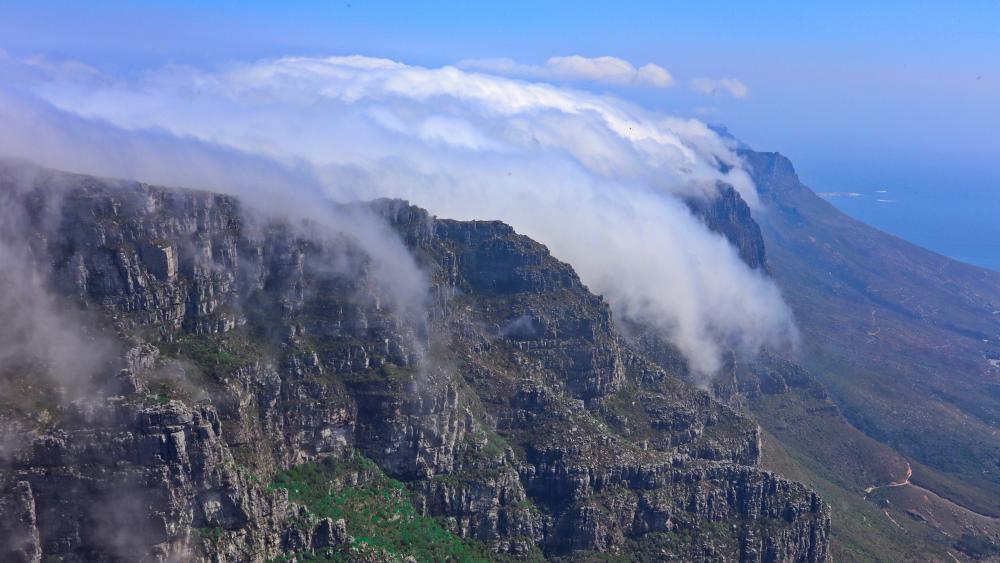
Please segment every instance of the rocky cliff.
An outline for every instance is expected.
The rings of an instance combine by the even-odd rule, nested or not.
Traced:
[[[6,560],[198,559],[220,561],[263,561],[278,557],[337,557],[362,560],[402,559],[423,549],[409,532],[397,543],[386,542],[394,525],[422,526],[441,543],[487,558],[586,559],[606,551],[637,560],[822,561],[828,559],[829,512],[815,492],[758,467],[761,439],[757,425],[684,382],[620,336],[608,305],[541,245],[497,222],[440,220],[400,201],[377,201],[359,211],[387,221],[427,277],[426,299],[406,307],[387,301],[374,260],[335,225],[301,224],[264,218],[231,197],[35,170],[31,175],[6,171],[7,207],[23,214],[29,253],[65,306],[83,310],[115,351],[79,391],[43,375],[44,365],[4,370],[5,385],[20,392],[3,403],[3,461],[0,494]],[[705,215],[710,222],[749,211],[728,200]],[[384,538],[367,537],[357,516],[370,511]],[[746,260],[764,266],[763,250],[738,244]],[[385,519],[372,499],[402,507]]]
[[[752,268],[767,270],[767,266],[765,246],[759,225],[752,216],[750,207],[732,186],[720,184],[718,196],[710,200],[692,199],[688,201],[688,206],[696,216],[700,217],[708,228],[726,237],[739,253],[740,258]]]

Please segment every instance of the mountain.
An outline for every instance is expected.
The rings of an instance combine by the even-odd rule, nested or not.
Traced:
[[[766,350],[753,359],[732,355],[708,385],[688,372],[682,354],[647,326],[616,314],[549,250],[500,222],[443,220],[397,199],[328,208],[332,224],[277,218],[230,196],[62,173],[11,162],[0,165],[6,240],[24,268],[3,274],[1,336],[20,345],[13,353],[1,346],[0,535],[4,560],[407,560],[551,560],[930,561],[1000,560],[1000,274],[949,260],[848,218],[804,186],[786,157],[742,148],[740,152],[758,188],[762,205],[752,208],[730,187],[720,184],[718,198],[687,203],[704,224],[729,240],[743,261],[778,283],[802,334],[798,350]],[[389,227],[363,232],[404,248],[427,278],[425,300],[393,303],[391,287],[405,269],[386,267],[351,230],[360,217]],[[17,324],[25,308],[46,322],[40,339]]]
[[[822,378],[854,425],[933,469],[933,475],[917,473],[916,482],[932,482],[993,516],[1000,516],[1000,503],[975,505],[975,498],[1000,499],[1000,366],[1000,273],[963,264],[925,250],[846,217],[800,184],[788,160],[779,155],[757,153],[748,158],[764,199],[773,205],[761,220],[776,279],[783,289],[804,332],[803,362]],[[985,494],[963,497],[959,480]]]
[[[630,560],[826,561],[829,557],[830,509],[812,489],[761,467],[762,435],[757,423],[666,369],[622,333],[607,304],[545,248],[498,221],[446,221],[395,199],[330,210],[334,225],[276,219],[229,196],[68,174],[5,161],[0,169],[6,255],[2,301],[8,312],[2,334],[18,346],[4,347],[0,417],[0,535],[3,560],[350,560],[605,559],[609,553]],[[394,264],[380,263],[346,226],[361,216],[389,224],[387,247],[402,241],[427,277],[426,299],[414,304],[387,299],[386,284],[412,282],[384,275]]]
[[[792,355],[767,352],[750,362],[733,358],[710,385],[714,397],[757,421],[762,426],[762,465],[813,487],[832,508],[831,552],[837,561],[995,559],[1000,555],[1000,498],[996,486],[999,441],[996,427],[998,367],[996,340],[1000,274],[952,261],[850,219],[804,186],[785,156],[742,148],[741,153],[758,187],[763,205],[752,211],[733,189],[723,186],[714,201],[689,201],[689,207],[713,230],[726,237],[749,266],[766,271],[779,284],[802,332],[802,349]],[[663,342],[655,330],[625,322],[630,343],[664,368],[694,382],[677,350]]]
[[[719,397],[734,396],[765,429],[764,465],[814,486],[831,505],[834,520],[833,549],[837,560],[946,560],[1000,556],[1000,361],[1000,274],[948,259],[893,237],[845,216],[802,184],[788,159],[779,154],[742,151],[757,186],[764,206],[755,214],[767,252],[768,268],[793,310],[802,335],[802,350],[788,363],[761,362],[735,370],[738,376],[764,390],[749,399],[723,379],[716,382]]]

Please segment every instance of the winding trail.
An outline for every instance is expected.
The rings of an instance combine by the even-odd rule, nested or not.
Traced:
[[[869,494],[878,489],[885,488],[899,487],[909,485],[913,472],[910,464],[908,461],[907,464],[906,476],[903,481],[892,482],[885,485],[877,486],[873,485],[865,489],[865,493]]]

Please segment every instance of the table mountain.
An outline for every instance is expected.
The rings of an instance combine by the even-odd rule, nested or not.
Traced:
[[[427,298],[416,307],[404,307],[383,295],[387,280],[371,255],[339,225],[273,219],[230,196],[67,174],[7,162],[0,171],[5,211],[18,225],[4,232],[30,282],[7,287],[44,292],[37,307],[59,323],[62,340],[38,338],[3,365],[0,533],[4,560],[165,560],[264,561],[277,558],[373,560],[436,559],[600,559],[609,552],[634,560],[825,561],[829,557],[830,511],[814,490],[760,467],[762,435],[757,423],[688,383],[621,333],[608,305],[541,245],[500,222],[441,220],[401,201],[385,200],[330,211],[333,218],[360,213],[387,223],[427,277]]]

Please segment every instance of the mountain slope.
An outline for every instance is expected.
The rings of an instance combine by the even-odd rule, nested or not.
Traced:
[[[402,560],[406,557],[601,559],[610,551],[635,560],[823,561],[828,558],[830,522],[826,506],[809,488],[758,468],[760,435],[756,424],[651,362],[620,337],[608,306],[542,246],[499,222],[442,221],[399,201],[385,201],[330,211],[334,222],[361,215],[386,221],[419,264],[428,281],[427,301],[408,308],[387,300],[379,263],[336,225],[289,222],[260,216],[232,197],[58,173],[7,163],[0,167],[4,209],[21,219],[14,240],[23,247],[25,271],[37,267],[44,283],[24,283],[25,295],[44,287],[56,292],[37,309],[89,336],[83,348],[106,348],[89,371],[65,342],[43,341],[3,367],[4,398],[0,510],[5,560],[199,559],[261,561],[288,554],[364,560]]]
[[[878,502],[888,503],[912,534],[928,536],[954,550],[964,534],[1000,543],[1000,412],[1000,341],[1000,274],[962,264],[917,247],[846,217],[802,185],[788,160],[778,154],[743,151],[767,208],[756,216],[766,243],[770,269],[794,311],[803,336],[803,348],[797,360],[822,382],[832,400],[855,428],[902,454],[891,474],[872,481],[873,486],[902,479],[907,461],[913,466],[912,487],[876,491]],[[815,445],[844,440],[838,433],[819,431],[812,442],[791,446],[804,459],[822,457]],[[934,506],[939,514],[952,513],[955,522],[968,522],[948,531],[949,525],[935,521]],[[928,494],[897,498],[918,487],[926,489]]]
[[[845,417],[840,407],[853,408],[831,393],[804,365],[830,376],[820,348],[831,343],[853,366],[873,367],[875,360],[856,354],[838,321],[819,326],[811,317],[797,319],[806,330],[806,351],[787,359],[767,352],[752,362],[734,358],[710,383],[715,396],[757,420],[765,430],[764,465],[816,487],[830,504],[833,516],[832,551],[838,560],[930,560],[947,561],[997,552],[1000,545],[1000,520],[989,511],[998,504],[992,492],[968,487],[961,479],[950,478],[942,484],[940,473],[898,452],[888,445],[862,433]],[[701,216],[706,226],[728,238],[749,266],[771,271],[769,256],[792,263],[779,263],[786,292],[820,300],[807,305],[823,320],[830,311],[849,317],[850,304],[829,305],[824,299],[837,298],[843,292],[836,287],[818,286],[840,274],[828,264],[820,264],[817,271],[810,254],[817,243],[839,255],[857,256],[858,237],[844,237],[851,227],[872,236],[863,252],[878,253],[881,244],[897,245],[913,254],[887,266],[872,260],[862,265],[872,276],[892,280],[910,260],[946,260],[849,220],[801,185],[784,157],[744,150],[766,204],[752,212],[734,191],[723,186],[716,200],[689,202],[691,210]],[[634,344],[670,371],[686,373],[681,356],[651,330],[626,323]],[[953,281],[924,294],[919,286],[910,290],[933,301],[935,294],[950,300],[957,284]],[[952,501],[906,478],[912,470],[951,494]],[[902,369],[890,377],[906,377],[911,359],[905,352],[893,359]],[[983,316],[983,301],[973,301],[967,317]],[[962,460],[978,475],[981,459]],[[937,431],[962,434],[962,427],[948,426]],[[850,377],[827,383],[850,388]],[[870,405],[869,417],[886,416]],[[884,303],[874,303],[870,314],[877,315]],[[966,499],[976,508],[971,510],[956,503]],[[874,390],[869,395],[883,400],[880,393],[892,390]],[[972,291],[990,291],[990,281]],[[807,281],[810,274],[825,279],[818,283]],[[765,224],[766,244],[756,218]],[[972,382],[991,386],[990,379],[976,380]],[[906,351],[913,343],[895,344]],[[990,351],[984,353],[987,361],[995,359]]]

